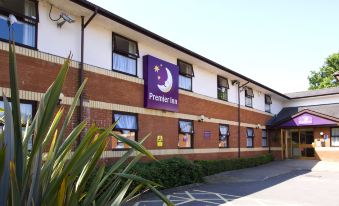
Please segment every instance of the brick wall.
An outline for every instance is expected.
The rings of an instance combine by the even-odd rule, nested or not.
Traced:
[[[143,108],[143,85],[141,84],[128,81],[89,71],[85,71],[85,78],[88,78],[88,83],[86,87],[85,101],[92,100],[103,102],[126,105]],[[32,91],[44,93],[54,80],[61,66],[61,65],[42,60],[21,55],[17,55],[17,61],[19,81],[18,81],[20,90]],[[173,118],[143,114],[139,114],[138,117],[139,130],[138,135],[139,139],[147,134],[151,132],[152,134],[144,144],[148,149],[176,149],[178,142],[178,118]],[[179,95],[179,112],[184,114],[197,115],[204,114],[206,117],[232,121],[237,121],[237,108],[235,107],[182,94]],[[194,121],[194,133],[193,148],[218,148],[219,138],[219,124],[217,123]],[[84,107],[83,116],[87,121],[89,126],[94,123],[100,127],[106,127],[112,124],[112,111],[103,109],[99,109]],[[258,125],[256,124],[264,125],[271,117],[270,115],[241,109],[241,122]],[[78,69],[74,68],[70,68],[62,93],[67,97],[73,97],[78,87]],[[8,52],[0,51],[0,87],[9,88],[8,59]],[[237,152],[220,152],[213,154],[186,154],[186,156],[192,159],[211,159],[237,156]],[[237,126],[230,124],[230,135],[229,142],[230,148],[238,148],[237,131]],[[261,129],[254,129],[255,134],[254,141],[254,148],[261,148],[262,137]],[[246,127],[241,127],[241,147],[246,149]],[[164,147],[160,148],[156,146],[156,136],[161,134],[164,138]],[[77,122],[77,112],[76,112],[68,129],[68,133],[76,126]],[[244,152],[242,155],[249,156],[267,152],[268,151]],[[204,131],[211,131],[211,138],[203,138]],[[66,115],[69,105],[64,105]],[[107,149],[111,149],[109,144]]]

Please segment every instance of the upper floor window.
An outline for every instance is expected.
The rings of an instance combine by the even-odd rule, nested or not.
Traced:
[[[253,107],[253,96],[254,98],[253,90],[250,88],[246,87],[245,90],[245,106],[249,107]]]
[[[263,128],[262,133],[262,147],[267,147],[268,146],[267,135],[267,130],[264,130]]]
[[[331,128],[331,146],[339,146],[339,127],[335,128]]]
[[[179,72],[179,88],[190,91],[192,91],[192,77],[194,77],[194,73],[192,64],[190,64],[181,60],[178,60]]]
[[[117,121],[116,127],[114,129],[114,133],[115,133],[126,138],[136,141],[137,134],[138,130],[138,125],[137,116],[136,114],[128,113],[114,113],[113,116],[113,121],[115,122]],[[115,138],[112,138],[112,149],[126,149],[130,147],[119,140]]]
[[[113,70],[123,73],[135,76],[137,76],[137,59],[139,56],[138,46],[137,42],[126,38],[116,34],[113,34],[113,53],[112,66]]]
[[[252,128],[247,128],[247,147],[254,147],[254,129]]]
[[[223,124],[219,125],[219,146],[220,148],[224,148],[229,147],[229,125],[221,125]]]
[[[271,112],[271,105],[272,103],[271,96],[267,95],[265,95],[265,112]]]
[[[4,41],[8,41],[9,36],[8,17],[11,14],[15,15],[18,21],[11,26],[14,30],[14,40],[17,45],[25,46],[35,48],[37,47],[37,34],[38,16],[37,1],[31,0],[2,0],[0,3],[0,39]]]
[[[229,88],[228,79],[224,78],[220,76],[217,77],[217,81],[218,89],[217,87],[218,93],[218,99],[224,100],[227,101],[228,99],[228,90]]]
[[[193,121],[189,120],[179,120],[179,135],[178,144],[178,148],[192,148],[193,136],[194,133],[193,128]]]

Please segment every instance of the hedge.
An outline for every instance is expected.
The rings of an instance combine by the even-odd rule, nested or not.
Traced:
[[[179,186],[203,181],[203,175],[201,166],[189,160],[181,158],[175,157],[173,158],[165,159],[158,162],[140,163],[137,164],[134,169],[137,174],[138,175],[147,179],[155,182],[167,188],[175,187]]]
[[[161,160],[157,162],[138,163],[134,168],[134,172],[138,175],[154,182],[158,183],[166,188],[170,188],[189,184],[203,182],[203,177],[206,176],[226,171],[252,167],[267,163],[274,160],[273,154],[268,154],[262,156],[247,158],[234,159],[212,160],[200,160],[192,161],[182,158],[177,157]]]
[[[194,161],[194,165],[198,165],[202,168],[202,172],[204,176],[207,176],[222,172],[227,171],[246,168],[253,167],[267,163],[274,160],[274,158],[272,154],[269,154],[261,156],[248,158],[233,159],[213,160],[198,160]]]

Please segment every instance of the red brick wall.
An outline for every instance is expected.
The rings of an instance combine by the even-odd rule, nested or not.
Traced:
[[[99,74],[93,72],[85,71],[85,75],[88,79],[88,83],[86,87],[86,99],[138,107],[143,107],[143,85]],[[21,55],[17,55],[17,61],[19,81],[19,89],[24,90],[38,92],[45,92],[50,85],[54,80],[61,66],[61,65],[28,57]],[[178,141],[178,119],[138,114],[139,128],[138,137],[140,138],[152,131],[152,134],[143,145],[150,149],[176,149]],[[179,112],[184,114],[199,115],[203,114],[207,117],[215,118],[233,121],[237,121],[237,108],[235,107],[180,94],[179,97]],[[194,133],[193,148],[218,148],[219,130],[219,124],[213,123],[194,121]],[[84,118],[88,120],[88,125],[95,123],[101,127],[108,127],[112,122],[112,111],[89,108],[84,108]],[[70,97],[74,96],[78,85],[78,69],[71,68],[68,74],[62,91],[66,97]],[[241,110],[241,122],[264,125],[272,116],[246,110]],[[3,87],[9,87],[8,61],[8,52],[0,51],[0,86]],[[237,156],[237,153],[218,153],[216,154],[206,154],[184,155],[192,159],[212,159]],[[231,148],[238,148],[237,135],[237,126],[231,126],[229,143]],[[261,147],[261,129],[254,129],[255,133],[254,142],[254,147]],[[246,147],[246,128],[241,126],[241,147]],[[160,148],[156,147],[156,139],[157,135],[163,135],[164,139],[164,147]],[[77,113],[75,113],[68,131],[75,127],[77,123]],[[203,137],[204,131],[210,131],[212,134],[208,140]],[[261,152],[245,152],[245,156],[255,155]],[[65,106],[66,110],[69,106]]]

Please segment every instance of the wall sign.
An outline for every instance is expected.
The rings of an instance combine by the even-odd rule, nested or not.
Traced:
[[[204,131],[203,134],[204,139],[210,139],[212,135],[212,132],[210,131]]]
[[[178,112],[178,85],[179,71],[178,66],[149,55],[143,56],[144,91],[144,106],[147,108]]]
[[[306,114],[301,116],[298,118],[298,123],[299,125],[306,124],[306,125],[308,124],[312,124],[313,122],[313,117],[309,115]]]
[[[158,135],[157,138],[157,147],[163,147],[164,139],[163,141],[163,136],[162,135]]]

